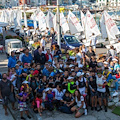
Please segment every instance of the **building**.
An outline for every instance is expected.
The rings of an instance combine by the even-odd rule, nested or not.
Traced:
[[[115,7],[120,6],[120,0],[97,0],[96,3],[98,6],[102,6],[102,7],[106,6]]]

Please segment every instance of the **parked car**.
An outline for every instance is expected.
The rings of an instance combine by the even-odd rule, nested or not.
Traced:
[[[72,35],[64,35],[61,39],[61,49],[63,49],[67,51],[67,50],[76,49],[74,48],[78,47],[82,46],[82,43],[76,39],[76,37]],[[52,45],[57,44],[57,38],[56,38],[52,41]]]

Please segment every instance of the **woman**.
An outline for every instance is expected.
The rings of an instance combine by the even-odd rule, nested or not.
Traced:
[[[60,105],[61,107],[61,103],[60,99],[61,101],[64,94],[62,90],[62,86],[61,85],[57,85],[57,86],[54,90],[53,88],[53,92],[55,92],[55,104],[57,109],[59,109]]]
[[[71,108],[72,113],[73,112],[76,112],[75,115],[76,118],[78,118],[83,115],[83,114],[85,110],[85,106],[84,97],[82,96],[81,95],[79,91],[80,90],[76,90],[74,96],[74,100],[75,101],[71,102],[71,105],[76,102],[78,104],[74,106]]]

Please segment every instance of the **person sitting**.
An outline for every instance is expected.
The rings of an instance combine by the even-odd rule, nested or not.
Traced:
[[[71,94],[69,93],[71,92],[66,91],[62,98],[61,102],[64,104],[60,107],[60,111],[64,113],[71,114],[72,113],[70,103],[71,103],[73,99]]]
[[[75,112],[75,117],[78,118],[83,115],[83,114],[85,110],[86,105],[85,107],[84,97],[82,96],[81,95],[79,91],[80,90],[76,90],[74,94],[74,98],[73,102],[70,103],[70,105],[73,105],[76,101],[77,105],[73,106],[71,109],[72,112]]]

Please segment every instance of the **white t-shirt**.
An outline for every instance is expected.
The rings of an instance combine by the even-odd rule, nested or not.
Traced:
[[[102,92],[106,92],[106,88],[104,87],[105,88],[101,87],[103,86],[99,87],[98,84],[103,85],[106,80],[103,80],[104,76],[103,75],[100,79],[96,74],[96,79],[97,83],[96,81],[97,85],[97,91]]]
[[[55,92],[55,99],[58,100],[62,100],[63,95],[64,95],[63,91],[59,92],[56,88],[52,90],[54,91],[52,92]]]
[[[16,75],[15,77],[16,74],[16,73],[12,75],[10,81],[14,80],[12,79],[15,78],[15,79],[12,83],[15,88],[16,84]]]
[[[94,36],[92,36],[91,39],[92,42],[91,43],[92,46],[96,46],[96,37]]]
[[[43,39],[41,39],[41,43],[44,48],[45,46],[45,40]]]
[[[84,97],[82,95],[79,102],[77,99],[77,97],[75,97],[75,101],[76,101],[78,107],[79,107],[83,104],[81,103],[84,102],[83,108],[86,108],[84,100]]]
[[[82,59],[82,54],[80,52],[76,54],[76,57],[77,61],[80,61],[81,57]]]

